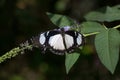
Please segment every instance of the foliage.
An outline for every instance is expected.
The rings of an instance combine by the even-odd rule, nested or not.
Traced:
[[[82,23],[78,26],[76,30],[79,30],[84,36],[85,37],[93,35],[96,35],[95,40],[95,47],[100,60],[105,67],[112,73],[114,73],[116,67],[119,59],[119,56],[120,36],[119,30],[116,29],[120,27],[120,25],[116,26],[112,28],[108,28],[105,26],[100,24],[99,22],[105,22],[103,21],[109,22],[113,21],[120,20],[120,11],[119,7],[120,5],[116,5],[118,6],[110,7],[106,7],[105,9],[103,8],[105,11],[104,13],[99,11],[104,11],[102,10],[98,11],[94,11],[89,13],[85,16],[85,18],[87,21]],[[54,24],[60,27],[69,26],[70,26],[74,25],[74,21],[68,17],[62,15],[47,13],[47,14],[51,20]],[[24,46],[15,48],[8,52],[2,56],[0,58],[0,63],[4,61],[8,58],[14,57],[19,54],[18,53],[22,52],[26,49],[29,49],[29,51],[32,47],[32,45],[28,45],[30,44]],[[65,64],[66,68],[66,72],[68,73],[79,57],[80,55],[80,53],[72,53],[70,54],[66,54]],[[80,29],[80,30],[78,29],[79,27]]]
[[[93,21],[97,21],[102,22],[106,21],[109,22],[117,20],[120,20],[120,5],[116,5],[118,6],[110,7],[109,6],[99,9],[101,10],[91,12],[86,15],[85,18],[86,20]]]
[[[74,21],[70,18],[66,16],[62,15],[56,14],[47,13],[52,22],[56,25],[60,27],[63,27],[68,25],[71,26],[74,24]]]
[[[118,30],[113,28],[111,29],[106,29],[101,32],[97,35],[96,34],[95,41],[95,46],[99,57],[101,61],[106,67],[106,69],[107,67],[109,71],[110,70],[113,74],[114,72],[114,71],[119,59],[119,50],[120,40],[119,42],[120,38],[120,34]]]
[[[120,25],[116,26],[112,28],[108,28],[105,26],[100,24],[100,23],[94,21],[98,21],[101,22],[105,21],[112,22],[110,21],[120,20],[120,12],[119,7],[120,5],[116,5],[118,6],[110,7],[106,7],[106,10],[104,14],[101,12],[99,12],[103,10],[98,11],[94,11],[89,13],[85,16],[86,20],[89,20],[85,22],[83,22],[80,26],[79,24],[81,30],[80,31],[85,37],[89,36],[94,35],[96,34],[95,41],[95,45],[97,53],[101,61],[106,68],[112,73],[114,73],[115,69],[119,59],[119,48],[120,42],[119,40],[120,36],[119,31],[115,28],[119,28],[120,26]],[[77,60],[80,55],[72,53],[73,54],[75,55],[67,54],[65,61],[66,67],[66,72],[68,73],[71,68]],[[49,18],[54,22],[52,23],[59,25],[57,26],[62,26],[58,24],[57,24],[55,20],[56,18],[54,17],[58,17],[57,18],[61,15],[53,14],[55,15]],[[69,22],[67,22],[66,27],[67,25],[72,26],[68,24],[71,24],[71,21],[68,20],[70,19],[66,20],[66,21],[70,21]],[[65,27],[65,21],[64,22],[63,20],[64,25]],[[68,19],[67,18],[66,16],[65,19],[62,20]],[[60,16],[63,18],[65,17]],[[74,58],[75,57],[77,58]]]
[[[66,54],[65,67],[66,65],[66,72],[68,73],[71,68],[77,60],[79,58],[80,54],[78,53],[73,53],[71,54]]]

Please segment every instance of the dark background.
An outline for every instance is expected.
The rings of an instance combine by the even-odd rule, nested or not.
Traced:
[[[0,56],[1,56],[13,48],[18,46],[21,43],[29,39],[33,36],[41,32],[56,28],[56,26],[51,22],[46,14],[46,12],[51,12],[51,13],[67,15],[75,20],[80,22],[80,23],[84,21],[84,20],[83,16],[89,12],[105,6],[112,6],[116,5],[120,3],[120,0],[0,0]],[[112,75],[100,62],[98,58],[94,48],[94,44],[88,43],[85,52],[87,54],[82,54],[79,59],[70,71],[71,72],[67,75],[66,76],[64,62],[65,56],[58,56],[51,53],[50,52],[45,54],[45,55],[41,54],[41,53],[40,49],[35,49],[32,51],[26,51],[23,55],[19,55],[15,57],[0,64],[0,80],[120,80],[120,68],[119,70],[120,65],[118,64],[116,69],[115,74]]]

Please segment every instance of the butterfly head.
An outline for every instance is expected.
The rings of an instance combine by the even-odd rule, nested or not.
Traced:
[[[70,30],[70,26],[67,26],[63,27],[57,30],[61,31],[65,31],[63,32],[68,31]]]

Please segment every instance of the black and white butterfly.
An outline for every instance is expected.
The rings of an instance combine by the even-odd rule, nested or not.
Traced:
[[[38,45],[44,49],[44,52],[47,48],[48,49],[54,53],[54,54],[63,55],[66,53],[70,53],[71,52],[75,50],[73,49],[80,47],[83,43],[83,35],[80,33],[76,31],[68,29],[71,27],[63,27],[65,28],[56,29],[41,33],[38,37],[35,38],[39,41],[37,41],[37,45]]]

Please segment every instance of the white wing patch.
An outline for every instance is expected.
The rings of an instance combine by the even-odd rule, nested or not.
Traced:
[[[49,45],[53,47],[53,49],[60,50],[65,50],[65,45],[64,47],[63,39],[61,34],[56,34],[58,35],[51,36],[49,40]]]
[[[77,44],[80,45],[81,45],[82,41],[82,37],[79,33],[77,39]]]
[[[39,40],[40,44],[44,45],[42,44],[44,44],[46,39],[44,34],[43,32],[40,36]]]
[[[72,36],[65,34],[65,41],[66,47],[67,49],[73,46],[74,42],[74,40]]]

